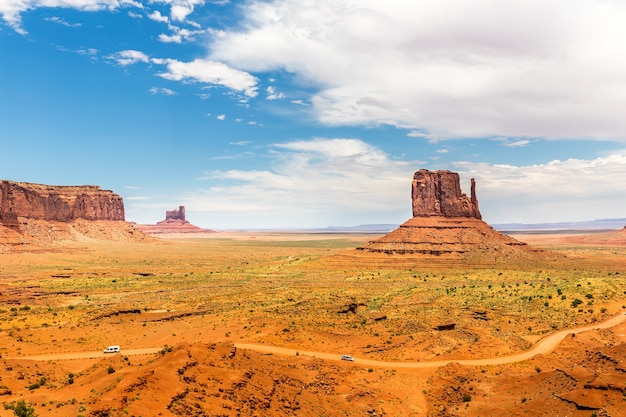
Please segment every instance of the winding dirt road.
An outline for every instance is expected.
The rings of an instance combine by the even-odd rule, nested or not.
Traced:
[[[571,334],[577,334],[585,331],[611,328],[626,321],[626,313],[621,313],[603,322],[572,329],[567,329],[548,335],[535,344],[532,348],[525,352],[507,356],[478,359],[460,360],[450,359],[437,361],[409,362],[380,361],[361,358],[355,358],[355,365],[374,367],[403,368],[435,368],[444,366],[451,363],[456,363],[467,366],[497,365],[525,361],[536,355],[550,353],[567,336]],[[299,355],[337,361],[341,361],[341,354],[308,351],[263,345],[243,343],[235,343],[235,348],[251,350],[263,353],[290,356]],[[6,359],[15,359],[43,361],[100,358],[108,355],[101,352],[79,352],[72,353],[26,356],[6,357]],[[152,348],[132,349],[122,350],[125,356],[153,354],[161,351],[163,347],[154,347]]]

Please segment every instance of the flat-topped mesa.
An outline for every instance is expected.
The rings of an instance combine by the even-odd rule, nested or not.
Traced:
[[[119,195],[108,190],[104,190],[97,186],[88,185],[82,186],[54,186],[2,180],[0,184],[0,223],[6,226],[13,227],[17,224],[18,217],[40,220],[67,222],[79,219],[90,220],[106,220],[125,221],[125,216],[123,200]]]
[[[471,197],[467,197],[461,191],[459,174],[448,170],[432,171],[424,169],[415,172],[412,184],[412,203],[413,217],[426,217],[439,216],[451,218],[456,217],[461,217],[481,219],[475,188],[475,180],[471,178]]]

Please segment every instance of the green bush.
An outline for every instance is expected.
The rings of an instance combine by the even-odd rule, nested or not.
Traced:
[[[20,417],[37,417],[37,413],[36,415],[34,408],[30,406],[23,400],[19,402],[18,402],[14,409],[14,412],[15,416]]]
[[[571,304],[572,308],[576,308],[577,307],[584,302],[577,298],[573,300]]]

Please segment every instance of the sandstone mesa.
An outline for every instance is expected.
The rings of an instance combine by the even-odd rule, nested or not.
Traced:
[[[25,250],[41,247],[48,247],[59,244],[64,241],[74,241],[84,239],[127,240],[145,240],[146,236],[134,229],[132,225],[125,221],[124,203],[121,196],[109,190],[104,190],[95,185],[72,186],[57,186],[2,180],[0,184],[0,251],[7,248]]]

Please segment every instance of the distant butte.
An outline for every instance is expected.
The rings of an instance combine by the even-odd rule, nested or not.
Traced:
[[[188,233],[215,233],[215,230],[205,229],[201,228],[192,224],[186,220],[185,207],[180,205],[178,209],[170,210],[166,210],[165,220],[161,221],[154,225],[135,225],[138,229],[145,233],[154,235],[165,234]]]
[[[523,258],[535,255],[538,252],[530,248],[524,243],[498,232],[482,220],[476,195],[476,182],[471,178],[471,193],[469,197],[461,192],[459,174],[449,171],[431,171],[423,169],[414,173],[411,192],[413,216],[397,229],[359,249],[363,252],[444,257],[462,259],[471,258],[479,262]]]

